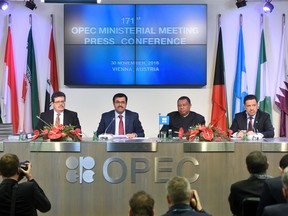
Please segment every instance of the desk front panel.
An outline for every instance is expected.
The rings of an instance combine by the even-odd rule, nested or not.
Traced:
[[[38,215],[55,216],[86,216],[97,215],[102,216],[127,215],[129,208],[129,200],[133,193],[140,190],[144,190],[153,196],[155,200],[155,215],[162,215],[168,208],[166,201],[165,183],[171,176],[182,175],[188,178],[192,183],[192,187],[199,191],[202,204],[206,211],[216,216],[231,216],[228,201],[228,197],[231,184],[241,179],[247,179],[249,175],[246,168],[245,159],[248,153],[254,150],[261,150],[261,143],[236,143],[233,152],[183,152],[183,143],[158,143],[157,151],[151,152],[106,152],[106,143],[81,142],[81,152],[39,152],[31,151],[29,142],[13,143],[4,143],[4,152],[0,152],[0,155],[10,152],[17,154],[20,160],[30,160],[33,165],[33,175],[52,203],[52,208],[50,212]],[[277,169],[279,160],[286,152],[266,152],[270,165],[268,174],[275,176],[279,175]]]

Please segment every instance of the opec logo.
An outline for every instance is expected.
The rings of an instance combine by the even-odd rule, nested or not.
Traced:
[[[93,177],[95,173],[90,169],[93,169],[95,165],[95,160],[91,157],[90,156],[84,157],[79,157],[79,158],[71,156],[72,157],[67,158],[66,163],[67,168],[69,169],[66,174],[66,178],[68,182],[73,183],[77,182],[79,179],[79,183],[82,183],[83,181],[87,183],[91,183],[95,180],[94,179]]]

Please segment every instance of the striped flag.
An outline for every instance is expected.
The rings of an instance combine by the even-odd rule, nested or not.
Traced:
[[[33,40],[32,32],[32,28],[31,26],[28,37],[27,52],[27,62],[26,71],[24,74],[22,90],[22,97],[24,104],[24,126],[23,128],[26,133],[32,132],[34,128],[36,128],[38,121],[37,117],[35,116],[38,116],[40,112],[39,104],[38,87],[37,76],[36,67],[35,56]]]
[[[288,133],[288,57],[287,40],[285,32],[286,32],[285,27],[285,25],[283,25],[283,30],[282,34],[280,51],[278,67],[278,75],[276,89],[275,102],[276,106],[280,109],[281,114],[280,115],[280,132],[279,136],[282,137],[287,137]]]
[[[4,101],[3,103],[4,105],[3,114],[5,121],[5,123],[12,123],[13,125],[13,133],[18,133],[19,125],[19,120],[18,99],[17,94],[16,81],[14,63],[14,56],[13,51],[12,36],[10,26],[8,28],[8,32],[6,46],[5,59],[6,69],[5,67],[4,82],[4,87],[3,91],[4,93],[3,97]]]
[[[228,113],[227,104],[226,94],[225,79],[225,73],[224,54],[223,49],[222,34],[222,30],[220,26],[219,31],[218,41],[217,52],[215,70],[213,89],[212,98],[212,109],[211,124],[215,126],[217,126],[223,129],[224,130],[226,130],[229,124],[227,117],[228,116],[227,111]]]
[[[58,79],[57,70],[56,54],[55,49],[53,33],[53,26],[51,30],[50,38],[49,55],[48,53],[50,64],[50,69],[49,74],[47,78],[46,90],[45,109],[45,111],[48,111],[50,109],[51,101],[51,96],[53,93],[54,92],[59,91]]]
[[[232,118],[234,119],[235,114],[239,112],[244,111],[244,98],[248,93],[247,80],[246,73],[245,60],[244,43],[243,38],[242,25],[240,25],[239,37],[238,46],[238,52],[237,63],[236,74],[234,82],[233,98],[232,109]]]
[[[269,113],[271,118],[272,118],[272,108],[271,97],[269,80],[268,73],[267,60],[266,55],[265,40],[263,26],[261,28],[261,39],[259,56],[257,73],[256,86],[255,96],[258,98],[260,110]]]

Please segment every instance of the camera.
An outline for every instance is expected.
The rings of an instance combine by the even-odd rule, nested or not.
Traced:
[[[25,171],[28,170],[28,166],[25,164],[30,162],[27,160],[24,161],[19,163],[19,168],[21,168],[25,170]],[[24,173],[19,170],[20,174],[19,172],[19,175],[24,177],[26,175]]]

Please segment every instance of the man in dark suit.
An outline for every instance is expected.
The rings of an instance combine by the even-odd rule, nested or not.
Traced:
[[[279,176],[274,178],[268,179],[265,181],[260,199],[260,202],[257,211],[257,216],[261,216],[265,207],[271,205],[282,203],[286,203],[287,201],[283,194],[281,176]],[[278,168],[281,174],[283,174],[285,168],[288,167],[288,154],[285,154],[281,159],[279,163],[279,167]]]
[[[190,98],[186,96],[181,96],[177,101],[177,105],[178,111],[175,111],[168,113],[169,119],[169,125],[165,125],[164,124],[160,131],[166,131],[166,132],[170,129],[172,129],[173,136],[177,136],[177,132],[178,132],[180,128],[183,128],[185,134],[189,129],[189,128],[200,124],[201,125],[205,125],[205,118],[201,115],[195,112],[191,111],[190,110],[192,106]]]
[[[287,202],[278,204],[266,206],[264,209],[262,216],[287,216],[288,208],[288,168],[285,168],[285,169],[282,175],[282,188],[283,196]]]
[[[59,124],[64,125],[71,125],[77,128],[81,129],[81,126],[78,118],[78,114],[76,112],[65,109],[66,96],[63,92],[57,91],[59,92],[54,92],[51,97],[51,98],[53,109],[42,113],[40,114],[40,118],[38,122],[37,127],[36,129],[41,130],[43,130],[44,126],[48,124],[49,125],[55,125]]]
[[[233,136],[236,137],[241,138],[244,136],[245,132],[247,132],[247,136],[252,135],[258,134],[262,134],[264,138],[273,138],[274,136],[274,128],[272,124],[271,119],[269,114],[258,109],[258,101],[255,95],[247,95],[244,99],[244,103],[245,111],[236,114],[232,124],[230,128],[233,132]]]
[[[44,192],[33,178],[31,170],[31,163],[28,162],[24,164],[27,166],[27,170],[19,167],[19,160],[17,156],[13,154],[6,154],[1,157],[0,162],[0,173],[3,178],[3,180],[0,185],[0,216],[8,216],[12,215],[17,216],[37,216],[37,210],[43,212],[47,212],[51,209],[51,205],[49,201]],[[27,181],[19,184],[18,183],[24,176],[26,177]],[[10,212],[14,212],[14,214]]]
[[[252,151],[246,158],[246,162],[247,168],[251,176],[247,179],[239,181],[231,185],[229,199],[228,197],[231,212],[236,216],[242,216],[242,202],[244,198],[253,197],[260,197],[265,180],[271,177],[266,174],[268,167],[268,163],[267,158],[265,154],[259,151]]]
[[[145,136],[144,131],[140,122],[138,113],[134,112],[131,111],[126,109],[128,99],[126,95],[122,93],[118,93],[114,95],[113,100],[113,104],[115,109],[105,113],[103,113],[97,130],[97,136],[104,133],[108,134],[121,135],[126,135],[128,138],[143,137]]]

